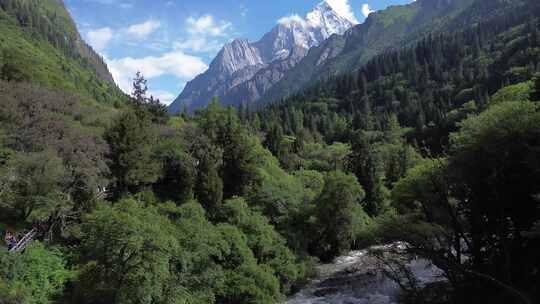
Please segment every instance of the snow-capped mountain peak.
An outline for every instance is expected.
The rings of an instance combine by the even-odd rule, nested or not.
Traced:
[[[215,96],[220,97],[223,103],[240,102],[255,102],[266,90],[279,81],[287,71],[291,69],[307,54],[308,50],[320,44],[334,34],[343,34],[355,24],[340,14],[327,2],[323,1],[304,17],[295,14],[279,19],[276,26],[258,41],[252,43],[244,39],[237,39],[226,45],[212,62],[208,71],[188,83],[181,94],[171,106],[171,111],[176,112],[184,106],[191,110],[204,106]],[[233,90],[242,90],[238,88],[244,88],[245,93],[236,93],[234,100],[227,98]]]
[[[306,19],[308,24],[312,27],[316,28],[320,28],[323,33],[323,35],[327,38],[333,34],[342,34],[351,27],[355,25],[355,24],[343,16],[340,16],[338,12],[331,7],[326,1],[324,1],[319,3],[313,11],[307,14]]]
[[[256,44],[260,45],[264,53],[268,54],[270,59],[277,58],[282,58],[283,50],[289,50],[289,52],[296,47],[307,49],[318,45],[329,37],[334,34],[342,34],[354,25],[354,23],[339,15],[326,1],[322,1],[316,6],[314,10],[308,13],[305,18],[295,14],[278,20],[278,25],[258,42]]]

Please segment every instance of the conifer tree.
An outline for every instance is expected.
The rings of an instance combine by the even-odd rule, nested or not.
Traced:
[[[138,107],[147,103],[147,99],[146,94],[148,89],[147,86],[147,81],[139,70],[136,74],[135,78],[133,80],[133,86],[132,97],[134,102]]]

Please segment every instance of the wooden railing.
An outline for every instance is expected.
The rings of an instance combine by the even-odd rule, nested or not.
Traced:
[[[24,250],[27,246],[34,238],[37,234],[37,230],[34,228],[23,237],[16,245],[9,250],[11,252],[20,252]]]

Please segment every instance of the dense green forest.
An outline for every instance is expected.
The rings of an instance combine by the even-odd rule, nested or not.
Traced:
[[[407,303],[537,303],[540,299],[540,30],[540,7],[531,0],[530,11],[510,11],[445,34],[429,35],[410,46],[386,52],[353,73],[336,76],[298,94],[258,110],[225,108],[216,101],[192,115],[168,116],[166,109],[148,93],[143,75],[135,75],[132,96],[128,98],[100,76],[99,71],[55,40],[54,29],[28,17],[47,9],[27,1],[0,1],[0,40],[30,45],[18,54],[24,58],[63,58],[59,61],[40,61],[45,65],[28,65],[12,58],[2,42],[0,102],[0,229],[18,232],[29,230],[38,223],[46,227],[22,254],[0,249],[0,304],[84,303],[169,303],[264,304],[279,303],[303,286],[314,274],[314,266],[358,248],[397,241],[407,242],[407,253],[428,258],[443,271],[447,281],[434,287],[404,284]],[[66,70],[50,72],[58,62],[67,62]],[[55,11],[57,1],[47,0],[49,11]]]

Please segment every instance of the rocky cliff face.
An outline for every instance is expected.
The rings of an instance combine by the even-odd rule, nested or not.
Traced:
[[[257,102],[274,84],[280,81],[287,71],[293,68],[307,53],[309,49],[320,44],[334,34],[342,34],[355,24],[341,16],[326,2],[322,2],[304,18],[295,15],[280,19],[275,27],[258,41],[251,43],[246,40],[238,39],[224,46],[210,65],[208,70],[188,83],[181,94],[168,109],[173,113],[186,109],[190,111],[206,106],[214,97],[218,97],[223,104],[234,105]]]

